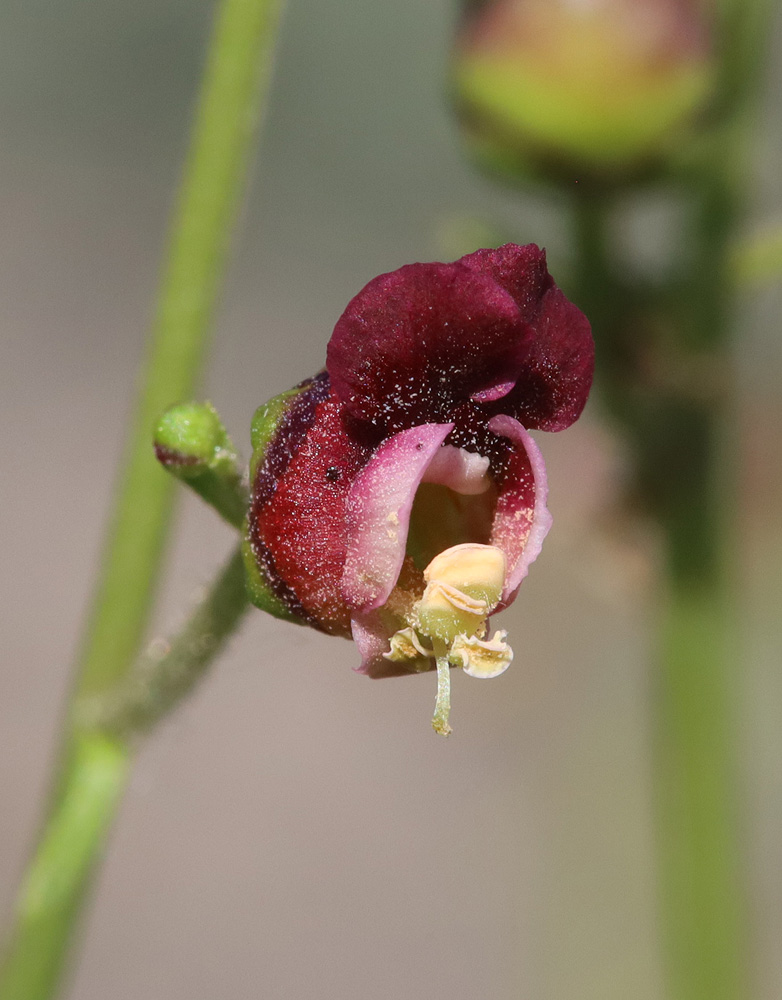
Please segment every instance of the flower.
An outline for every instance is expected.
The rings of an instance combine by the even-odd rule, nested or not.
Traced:
[[[573,176],[610,182],[662,163],[691,139],[715,93],[717,61],[712,35],[714,18],[700,0],[474,0],[468,6],[458,32],[453,62],[453,87],[469,145],[479,160],[504,172],[564,177],[572,185]]]
[[[480,250],[453,263],[413,264],[373,279],[350,303],[336,325],[328,347],[326,369],[258,409],[253,424],[252,492],[246,528],[245,552],[250,595],[256,604],[276,615],[355,640],[363,660],[358,670],[376,679],[438,668],[439,694],[434,727],[447,732],[447,680],[450,665],[477,676],[493,676],[505,669],[513,656],[502,631],[487,639],[487,618],[512,602],[550,527],[544,462],[528,429],[562,430],[579,417],[589,392],[593,368],[593,343],[587,318],[560,292],[547,270],[544,250],[510,244],[495,250]]]

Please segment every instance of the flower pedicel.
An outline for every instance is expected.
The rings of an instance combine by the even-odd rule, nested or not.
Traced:
[[[580,415],[590,390],[595,355],[587,318],[561,293],[546,269],[545,254],[538,246],[508,246],[478,251],[450,264],[413,264],[372,280],[350,303],[337,324],[328,347],[326,370],[258,408],[252,428],[251,497],[244,540],[249,592],[255,604],[274,615],[355,640],[362,658],[359,670],[374,679],[438,669],[438,693],[433,727],[448,734],[449,669],[456,666],[475,677],[493,677],[505,670],[513,657],[504,631],[490,632],[488,618],[512,602],[550,527],[545,466],[528,429],[563,430]]]

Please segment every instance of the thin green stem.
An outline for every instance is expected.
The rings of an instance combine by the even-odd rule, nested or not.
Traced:
[[[249,606],[246,594],[244,566],[240,547],[233,555],[187,623],[171,642],[156,641],[123,681],[112,690],[101,695],[89,697],[76,706],[76,713],[82,727],[87,730],[94,728],[117,737],[128,739],[148,731],[194,689],[236,628]]]
[[[636,462],[635,498],[661,526],[666,550],[666,610],[660,622],[661,637],[655,673],[654,760],[657,829],[660,857],[661,909],[671,1000],[748,1000],[747,925],[737,822],[737,783],[731,707],[731,622],[725,589],[726,483],[722,475],[725,450],[725,386],[708,387],[686,372],[697,373],[701,357],[724,359],[731,300],[726,276],[728,243],[738,210],[726,177],[718,169],[698,190],[692,230],[695,252],[691,274],[684,276],[675,296],[663,289],[650,302],[654,317],[610,257],[611,244],[606,205],[600,201],[580,202],[576,223],[580,281],[576,287],[583,307],[592,320],[606,403],[633,445]],[[660,380],[660,365],[648,364],[650,358],[664,359],[674,351],[685,363],[679,381]],[[637,341],[646,334],[642,353]]]
[[[131,767],[133,739],[149,730],[191,692],[234,631],[247,608],[242,557],[238,549],[180,632],[169,643],[158,639],[116,689],[88,697],[75,706],[74,717],[79,732],[72,740],[68,778],[50,815],[38,849],[23,882],[17,902],[14,926],[0,980],[0,1000],[42,1000],[55,994],[69,937],[84,901]]]
[[[123,473],[93,613],[88,629],[79,686],[82,693],[104,690],[127,671],[141,642],[157,584],[171,511],[173,485],[156,463],[149,443],[157,421],[167,407],[192,398],[200,380],[218,294],[222,283],[231,233],[245,188],[247,168],[257,132],[261,100],[268,88],[273,46],[283,0],[222,0],[218,10],[202,91],[172,233],[148,355],[128,448],[122,465]]]
[[[127,675],[142,640],[159,576],[172,507],[173,484],[156,463],[151,444],[156,421],[168,405],[191,398],[200,379],[218,293],[222,283],[230,238],[244,190],[262,105],[268,86],[274,46],[283,0],[220,0],[163,276],[157,310],[100,577],[87,632],[58,765],[58,778],[40,839],[24,881],[8,950],[0,974],[0,1000],[49,1000],[60,981],[80,911],[122,791],[130,754],[128,742],[84,729],[73,707],[83,699],[109,691]]]
[[[697,585],[674,576],[670,581],[662,627],[659,668],[656,678],[655,754],[659,852],[662,890],[662,924],[672,1000],[746,1000],[750,998],[746,909],[742,882],[743,866],[738,834],[738,804],[732,692],[737,683],[732,668],[730,605],[718,575]]]
[[[128,746],[96,732],[81,736],[72,742],[69,778],[47,820],[45,829],[18,895],[13,929],[0,975],[0,1000],[44,1000],[55,995],[61,976],[65,953],[105,843],[107,834],[123,792],[131,761]]]

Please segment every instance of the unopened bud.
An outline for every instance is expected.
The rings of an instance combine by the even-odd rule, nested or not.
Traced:
[[[155,433],[154,444],[156,456],[165,469],[184,481],[231,524],[238,527],[242,524],[247,508],[247,494],[234,447],[215,409],[208,403],[187,403],[169,408],[160,420]]]
[[[222,461],[229,454],[235,459],[235,454],[225,429],[214,407],[207,403],[188,403],[171,407],[161,418],[156,429],[154,442],[157,459],[170,471],[181,478],[190,479],[198,476]]]
[[[713,93],[716,70],[704,0],[481,0],[470,4],[457,40],[454,68],[455,93],[471,146],[481,160],[507,172],[601,178],[631,173],[663,158],[682,141]]]

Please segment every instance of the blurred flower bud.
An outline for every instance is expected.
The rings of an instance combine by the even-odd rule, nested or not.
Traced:
[[[467,5],[457,39],[453,75],[457,103],[472,151],[485,164],[506,173],[557,176],[614,180],[661,162],[682,141],[711,96],[716,68],[710,40],[704,0],[472,0]]]

